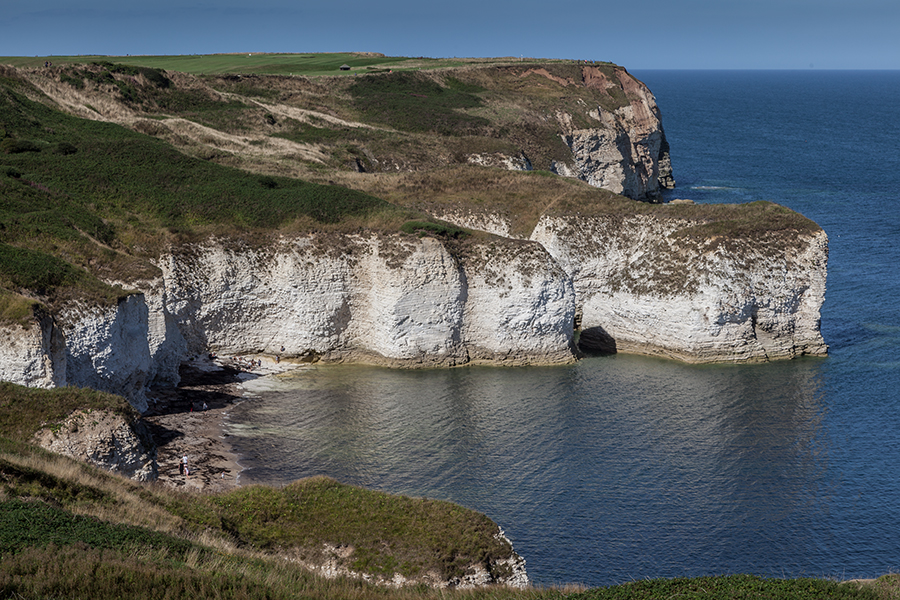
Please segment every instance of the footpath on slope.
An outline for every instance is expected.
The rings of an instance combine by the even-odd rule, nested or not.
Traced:
[[[177,388],[152,390],[149,394],[150,408],[144,418],[157,445],[158,481],[165,485],[189,491],[215,492],[232,489],[240,484],[239,475],[242,469],[239,463],[239,456],[228,441],[225,424],[232,407],[246,398],[240,383],[248,378],[283,372],[296,366],[288,362],[277,363],[265,357],[253,358],[262,362],[262,366],[251,366],[250,361],[227,357],[213,360],[207,358],[197,359],[184,363],[180,370],[181,381]],[[185,455],[188,460],[189,475],[184,475],[179,467]]]

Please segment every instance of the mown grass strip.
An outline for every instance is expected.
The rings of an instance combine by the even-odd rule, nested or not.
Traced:
[[[579,594],[568,596],[569,600],[634,600],[672,598],[691,600],[818,600],[826,598],[834,600],[874,600],[881,597],[871,588],[822,579],[774,579],[742,574],[736,575],[708,577],[642,580],[616,586],[591,589]]]
[[[0,57],[0,64],[34,68],[43,67],[48,60],[55,66],[101,62],[112,62],[118,64],[168,70],[200,75],[207,74],[245,73],[282,75],[286,74],[314,76],[319,75],[342,75],[340,67],[345,64],[355,69],[388,65],[401,65],[412,60],[419,64],[437,61],[404,57],[387,57],[374,54],[342,53],[283,53],[230,53],[230,54],[134,56],[107,56],[103,55],[38,57]]]

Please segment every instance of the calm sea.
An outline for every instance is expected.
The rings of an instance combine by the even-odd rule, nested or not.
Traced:
[[[245,458],[244,480],[279,484],[316,473],[396,493],[447,499],[486,513],[504,528],[537,584],[577,582],[595,586],[641,578],[736,573],[782,576],[872,577],[900,569],[900,152],[900,72],[647,72],[636,73],[654,92],[662,110],[678,186],[669,196],[704,202],[776,201],[815,219],[830,235],[829,279],[821,329],[831,351],[828,358],[749,366],[691,366],[669,361],[621,355],[586,359],[573,366],[550,368],[473,368],[409,372],[363,367],[319,367],[299,372],[289,381],[272,384],[233,412],[230,430]]]

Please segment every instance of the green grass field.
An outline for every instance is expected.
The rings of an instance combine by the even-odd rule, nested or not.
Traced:
[[[27,57],[0,57],[0,64],[29,68],[43,67],[46,62],[52,62],[54,66],[100,62],[105,62],[162,69],[199,75],[234,74],[301,75],[305,76],[338,75],[392,68],[417,68],[439,66],[449,66],[459,62],[436,59],[400,57],[389,57],[359,53],[237,53],[233,54],[138,56],[63,56]],[[350,65],[351,71],[341,71],[341,65]]]

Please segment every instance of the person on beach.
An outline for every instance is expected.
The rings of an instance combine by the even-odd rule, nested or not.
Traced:
[[[185,454],[182,459],[180,471],[185,477],[189,476],[188,458]]]

